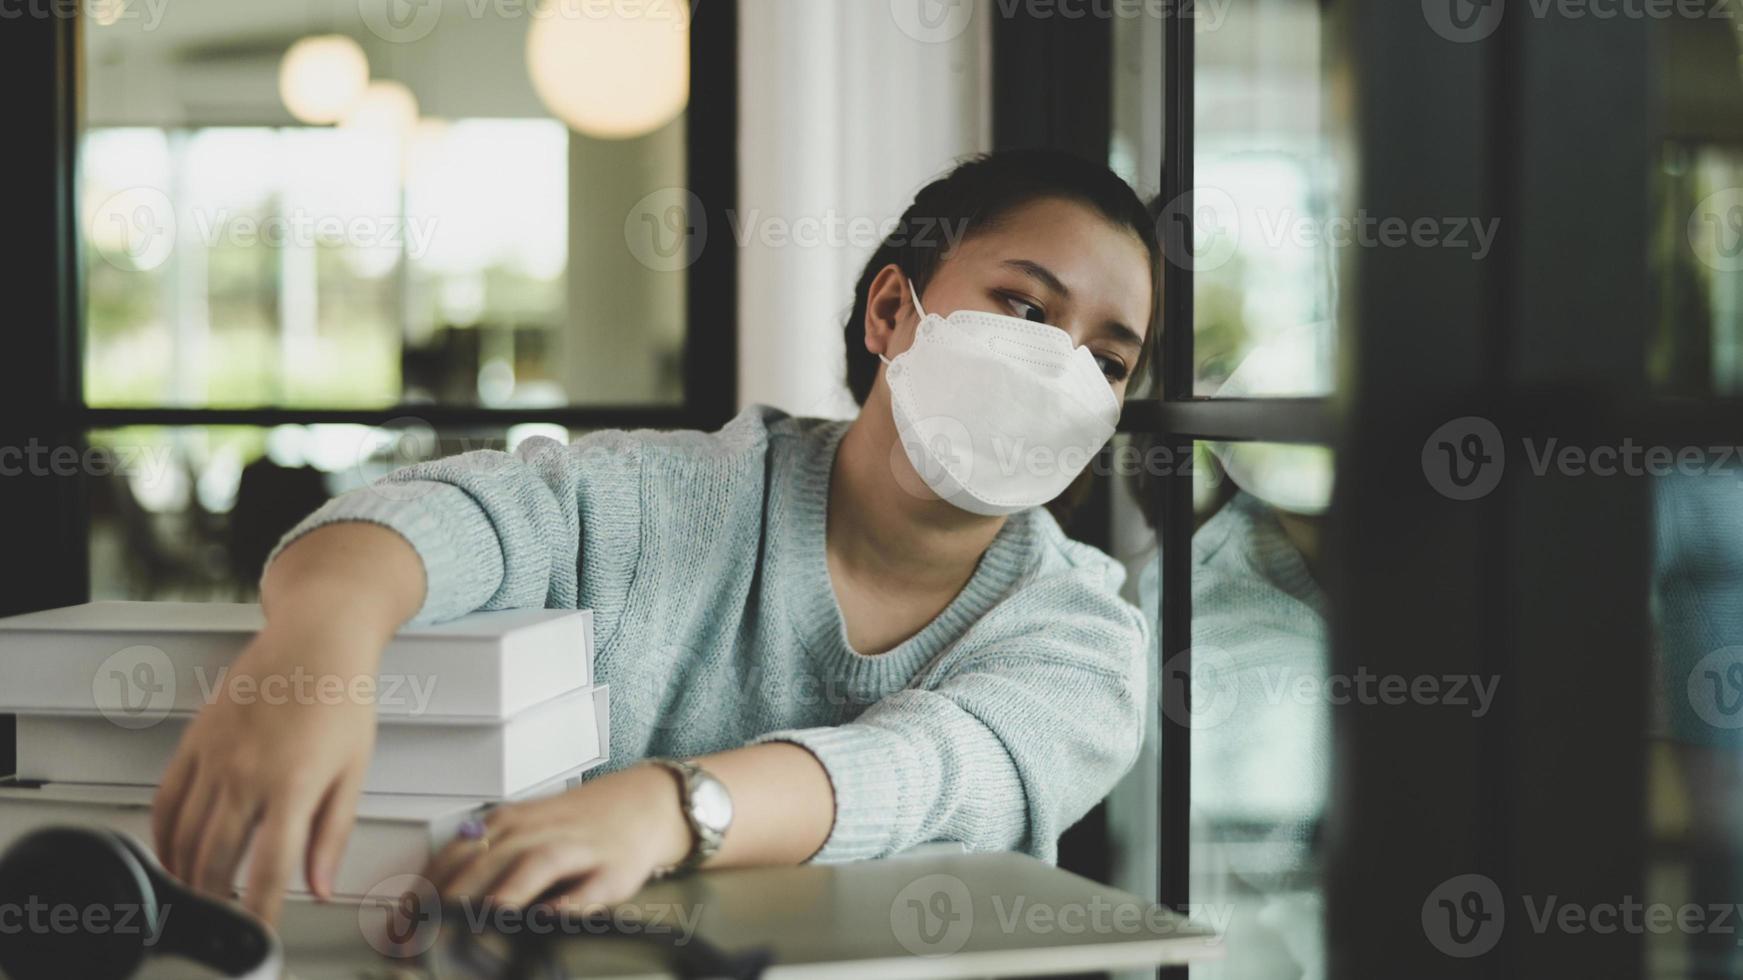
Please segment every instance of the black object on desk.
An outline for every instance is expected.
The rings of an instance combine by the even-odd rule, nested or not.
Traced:
[[[235,978],[278,978],[284,964],[279,943],[267,927],[238,908],[197,895],[168,876],[145,847],[127,835],[98,828],[52,827],[34,831],[16,842],[0,858],[0,908],[12,909],[23,921],[8,924],[8,935],[0,947],[0,971],[14,980],[48,980],[71,976],[96,980],[124,980],[137,972],[149,954],[182,955]]]
[[[561,965],[560,946],[568,939],[555,932],[522,930],[509,937],[478,933],[469,927],[469,916],[458,906],[449,903],[442,908],[442,939],[422,958],[424,966],[435,980],[536,980],[569,980]],[[731,954],[698,937],[683,937],[648,931],[624,932],[607,913],[584,915],[589,942],[635,942],[658,947],[671,974],[680,980],[758,980],[772,963],[772,953],[760,948]],[[416,920],[416,908],[393,912]],[[413,920],[401,926],[416,925]]]

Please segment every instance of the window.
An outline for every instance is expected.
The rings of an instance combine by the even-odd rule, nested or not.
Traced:
[[[1224,957],[1191,968],[1193,977],[1239,978],[1324,974],[1321,822],[1328,803],[1330,717],[1338,692],[1329,667],[1328,609],[1319,553],[1334,472],[1326,398],[1335,388],[1337,277],[1364,240],[1343,214],[1343,191],[1330,149],[1337,133],[1321,6],[1304,0],[1265,0],[1203,8],[1195,21],[1157,15],[1116,23],[1112,160],[1135,185],[1152,189],[1166,249],[1161,391],[1128,407],[1145,522],[1122,499],[1116,506],[1114,551],[1128,559],[1134,598],[1158,615],[1151,736],[1140,769],[1114,795],[1115,824],[1137,839],[1136,815],[1148,814],[1149,873],[1122,867],[1115,879],[1225,931]]]
[[[77,160],[79,290],[77,336],[57,340],[80,354],[75,376],[58,396],[67,430],[106,471],[87,474],[88,503],[68,519],[88,531],[89,551],[73,571],[98,598],[250,598],[263,542],[240,540],[239,508],[262,540],[276,536],[371,463],[373,447],[409,444],[406,432],[440,432],[469,446],[511,444],[536,423],[564,432],[611,426],[717,426],[735,410],[732,249],[703,249],[701,229],[732,206],[735,100],[732,8],[555,6],[432,7],[413,20],[384,18],[376,5],[291,4],[238,11],[200,0],[192,7],[107,9],[84,24],[79,75],[84,129],[67,135]],[[570,50],[602,45],[619,54],[635,51],[640,81],[601,103],[587,66],[541,56],[554,37]],[[703,287],[711,298],[693,332],[691,296]]]

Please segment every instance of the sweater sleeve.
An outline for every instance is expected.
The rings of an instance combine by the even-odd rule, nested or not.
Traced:
[[[915,684],[875,703],[852,722],[838,726],[772,732],[755,740],[797,742],[819,759],[831,781],[837,807],[833,829],[813,861],[834,862],[881,857],[933,840],[959,841],[973,850],[1022,850],[1049,862],[1056,860],[1057,837],[1103,798],[1135,761],[1143,737],[1144,657],[1149,635],[1142,616],[1116,594],[1073,575],[1025,588],[987,616]]]
[[[639,537],[641,451],[638,443],[622,432],[600,432],[567,446],[542,436],[526,440],[514,452],[478,451],[402,468],[369,485],[332,499],[285,534],[267,558],[267,566],[291,543],[316,528],[339,522],[367,522],[387,527],[404,537],[420,557],[427,580],[425,598],[412,623],[439,623],[474,611],[513,608],[593,608],[600,632],[621,607],[633,573]],[[582,557],[586,557],[589,574],[583,584]]]

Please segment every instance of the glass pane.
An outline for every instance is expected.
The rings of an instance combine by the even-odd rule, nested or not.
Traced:
[[[1127,597],[1152,613],[1160,609],[1161,575],[1156,533],[1144,517],[1150,482],[1192,467],[1198,527],[1192,543],[1194,706],[1189,715],[1171,698],[1178,659],[1152,651],[1147,738],[1139,762],[1108,798],[1109,828],[1116,861],[1112,883],[1135,893],[1155,896],[1158,861],[1159,756],[1164,716],[1192,727],[1191,900],[1193,918],[1223,933],[1223,958],[1191,967],[1193,977],[1225,980],[1324,975],[1319,827],[1327,796],[1330,709],[1353,688],[1328,676],[1327,607],[1317,568],[1322,515],[1329,501],[1330,451],[1266,445],[1248,447],[1265,466],[1249,466],[1244,455],[1225,468],[1228,448],[1199,444],[1184,462],[1146,437],[1121,437],[1112,456],[1125,491],[1115,493],[1110,551],[1128,567]]]
[[[1254,444],[1240,447],[1200,446],[1198,468],[1200,525],[1192,542],[1193,702],[1190,713],[1164,688],[1159,710],[1190,725],[1192,742],[1191,901],[1206,920],[1220,920],[1226,940],[1223,960],[1193,967],[1192,976],[1222,980],[1324,975],[1319,827],[1326,804],[1330,749],[1330,710],[1340,698],[1361,689],[1329,676],[1327,601],[1317,572],[1322,515],[1329,501],[1330,451]],[[1160,665],[1165,684],[1176,679],[1166,658]]]
[[[1730,458],[1691,452],[1660,472],[1654,482],[1657,524],[1652,606],[1656,627],[1657,685],[1649,747],[1651,858],[1648,874],[1648,908],[1691,909],[1711,928],[1682,928],[1647,931],[1649,975],[1667,977],[1732,977],[1743,974],[1743,954],[1731,916],[1743,896],[1743,466]]]
[[[535,434],[569,442],[573,435],[562,427],[533,424],[492,431],[438,432],[411,418],[383,428],[348,425],[253,427],[126,428],[91,432],[80,466],[90,485],[91,531],[91,590],[93,598],[168,601],[255,601],[258,577],[269,552],[284,532],[331,497],[372,481],[404,465],[481,449],[510,449]]]
[[[1204,396],[1301,396],[1330,394],[1334,381],[1336,283],[1341,253],[1411,235],[1407,221],[1341,213],[1340,176],[1329,141],[1337,126],[1332,85],[1322,37],[1322,5],[1314,0],[1246,0],[1240,3],[1200,5],[1196,23],[1195,191],[1189,202],[1169,202],[1161,220],[1176,220],[1189,209],[1195,226],[1192,252],[1179,258],[1194,271],[1197,394]]]
[[[196,0],[191,4],[107,4],[86,30],[86,123],[80,173],[86,278],[86,393],[91,405],[370,408],[406,403],[527,407],[569,404],[680,404],[690,203],[684,188],[689,16],[686,4],[595,4],[567,0],[464,8],[386,0],[235,5]]]
[[[1657,313],[1648,364],[1650,376],[1660,390],[1681,396],[1743,394],[1743,68],[1743,39],[1732,16],[1674,17],[1663,21],[1663,144],[1659,149],[1653,196],[1656,220],[1651,274]]]

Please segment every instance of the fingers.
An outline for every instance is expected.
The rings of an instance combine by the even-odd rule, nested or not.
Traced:
[[[537,898],[555,885],[593,871],[598,865],[597,855],[585,843],[556,836],[524,834],[501,841],[493,841],[488,849],[469,841],[471,850],[449,870],[441,873],[433,872],[432,883],[445,898],[488,898],[501,905],[522,906]]]
[[[489,895],[498,904],[513,907],[523,907],[531,903],[557,884],[594,871],[598,863],[592,851],[578,842],[552,841],[526,848],[502,870]]]
[[[646,882],[648,876],[626,868],[613,868],[607,867],[575,882],[572,886],[553,896],[551,904],[564,905],[586,911],[593,911],[600,907],[619,904],[632,898]]]
[[[258,812],[257,805],[232,790],[219,790],[216,795],[216,804],[207,820],[198,842],[196,855],[188,871],[188,882],[196,889],[221,898],[233,896],[237,868]]]
[[[253,856],[250,864],[245,904],[248,910],[270,924],[275,924],[282,906],[284,893],[297,866],[303,860],[309,836],[313,806],[294,796],[274,805],[268,810],[257,831]]]
[[[178,810],[170,840],[167,869],[180,880],[192,885],[192,872],[205,824],[217,803],[218,785],[207,773],[202,773],[194,781]]]
[[[197,758],[194,754],[178,751],[164,774],[152,803],[151,822],[154,849],[161,863],[169,869],[176,823],[186,804],[185,798],[198,770]]]
[[[524,838],[495,841],[487,848],[474,844],[475,851],[441,884],[437,884],[437,891],[447,897],[483,897],[492,893],[492,887],[522,856],[523,852],[535,846],[531,840]]]
[[[364,780],[365,768],[355,767],[330,789],[316,816],[305,872],[311,890],[322,900],[332,900],[336,871],[355,823],[358,799]]]
[[[447,843],[431,860],[426,867],[424,875],[440,893],[466,865],[492,847],[507,840],[511,827],[520,823],[513,818],[523,804],[515,804],[489,810],[481,816],[485,824],[486,836],[484,841],[457,837]]]

